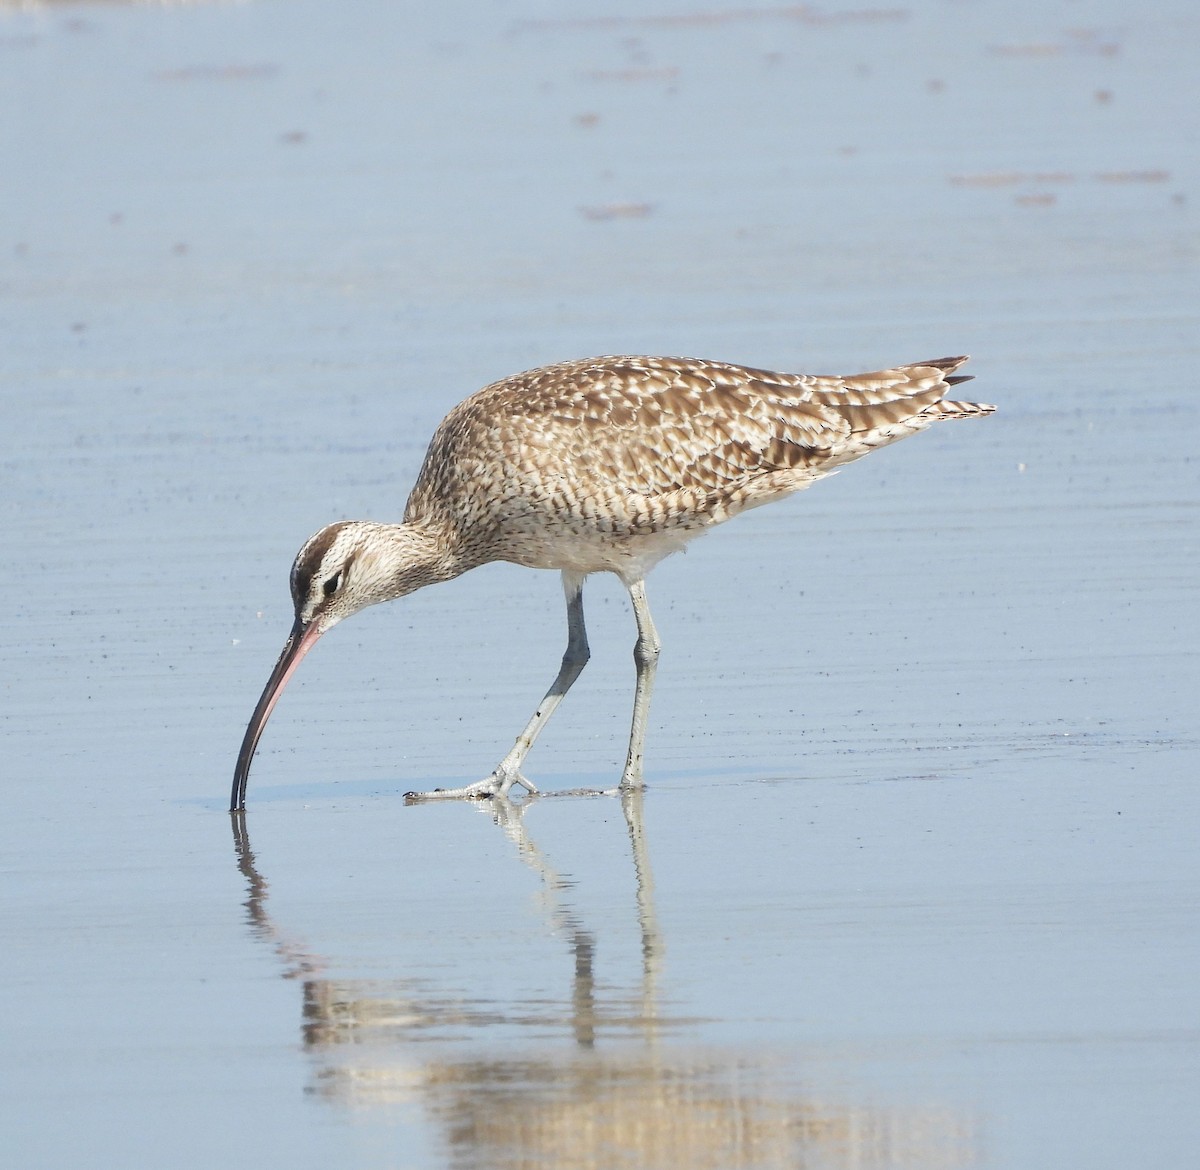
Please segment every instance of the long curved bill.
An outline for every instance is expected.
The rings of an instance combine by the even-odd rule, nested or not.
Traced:
[[[321,636],[321,631],[315,621],[305,625],[297,620],[292,629],[249,722],[237,760],[231,795],[230,812],[244,809],[249,769],[262,732],[285,686],[302,659]]]

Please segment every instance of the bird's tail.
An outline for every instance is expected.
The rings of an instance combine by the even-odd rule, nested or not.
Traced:
[[[993,413],[996,407],[992,404],[943,399],[921,411],[923,416],[939,419],[947,419],[982,416]],[[968,360],[968,356],[954,356],[913,363],[915,366],[936,368],[944,372],[942,380],[946,386],[953,386],[972,380],[973,375],[955,375],[954,372]]]

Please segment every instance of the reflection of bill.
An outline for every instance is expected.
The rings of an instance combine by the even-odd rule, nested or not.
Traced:
[[[702,1049],[682,1043],[682,1031],[697,1021],[662,1016],[657,998],[664,947],[654,911],[653,884],[643,826],[642,792],[622,794],[636,877],[642,964],[637,990],[598,994],[594,978],[595,939],[565,895],[570,887],[532,840],[523,821],[529,806],[500,798],[481,804],[542,882],[548,926],[569,942],[574,959],[571,991],[556,1003],[473,1001],[413,978],[363,980],[324,978],[321,972],[332,965],[286,937],[267,913],[267,886],[256,866],[242,813],[231,814],[239,868],[248,882],[247,917],[253,934],[276,950],[287,978],[302,979],[304,1047],[318,1061],[314,1091],[336,1106],[385,1108],[420,1103],[458,1166],[512,1170],[610,1170],[615,1167],[693,1170],[824,1167],[834,1170],[882,1170],[887,1167],[947,1170],[977,1162],[974,1121],[947,1107],[886,1107],[838,1102],[810,1086],[799,1087],[783,1064],[755,1052]],[[537,1039],[513,1052],[513,1029],[536,1029]],[[544,1039],[561,1033],[567,1043]]]

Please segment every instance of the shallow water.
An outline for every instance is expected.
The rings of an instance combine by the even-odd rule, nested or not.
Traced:
[[[1190,5],[927,3],[877,10],[450,4],[433,13],[301,1],[173,8],[58,5],[0,12],[0,99],[4,132],[2,473],[9,601],[0,628],[4,817],[0,1051],[4,1143],[13,1165],[477,1167],[1185,1167],[1200,1140],[1200,868],[1196,865],[1198,470],[1195,14]],[[690,353],[783,368],[850,371],[955,352],[974,353],[972,390],[1000,412],[892,446],[795,499],[746,515],[655,570],[648,591],[664,646],[651,720],[645,800],[546,798],[525,806],[404,806],[404,790],[480,778],[505,751],[557,667],[565,630],[556,577],[497,565],[355,618],[307,659],[263,737],[244,821],[224,813],[234,753],[290,620],[285,571],[305,535],[338,516],[398,517],[430,432],[449,405],[492,378],[547,361],[599,352]],[[586,590],[593,661],[528,761],[544,790],[611,784],[620,770],[632,691],[632,620],[618,583],[596,578]]]

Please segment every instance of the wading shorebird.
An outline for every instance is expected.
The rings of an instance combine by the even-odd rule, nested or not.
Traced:
[[[494,560],[561,572],[566,597],[568,641],[558,675],[513,747],[486,779],[460,788],[406,794],[412,800],[506,796],[514,784],[538,792],[520,771],[532,744],[589,659],[582,603],[583,580],[592,572],[615,572],[629,591],[637,627],[635,699],[621,790],[641,787],[644,734],[660,644],[646,599],[644,578],[653,566],[710,528],[745,510],[783,498],[876,448],[923,430],[936,420],[986,415],[994,406],[946,399],[949,388],[970,378],[953,374],[968,358],[944,358],[848,377],[778,373],[714,361],[653,357],[605,357],[567,362],[519,374],[484,388],[451,410],[434,434],[400,525],[344,520],[324,527],[301,547],[290,573],[295,622],[248,725],[236,764],[230,810],[244,809],[249,768],[263,729],[290,676],[318,639],[341,620],[372,604],[395,599]]]

